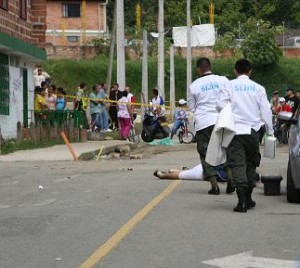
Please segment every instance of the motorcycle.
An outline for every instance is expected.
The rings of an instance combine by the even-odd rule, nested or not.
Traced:
[[[162,116],[154,116],[148,113],[145,113],[142,125],[142,128],[141,137],[144,142],[150,142],[154,140],[155,139],[162,139],[168,137],[169,137],[171,130],[168,126],[166,122],[162,122],[164,121],[164,117]]]

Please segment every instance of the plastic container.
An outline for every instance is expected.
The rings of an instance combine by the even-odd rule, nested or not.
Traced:
[[[278,195],[282,194],[280,192],[281,187],[280,184],[282,179],[281,175],[275,174],[271,174],[273,175],[262,175],[261,180],[262,183],[264,183],[264,195],[269,196],[274,195]]]

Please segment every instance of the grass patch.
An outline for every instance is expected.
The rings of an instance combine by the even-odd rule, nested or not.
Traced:
[[[10,139],[5,141],[1,149],[1,154],[5,155],[6,154],[12,153],[19,150],[31,150],[39,148],[44,148],[53,146],[59,144],[63,144],[63,141],[59,142],[60,141],[42,141],[36,142],[32,140],[26,140],[19,143],[14,140],[15,139]]]

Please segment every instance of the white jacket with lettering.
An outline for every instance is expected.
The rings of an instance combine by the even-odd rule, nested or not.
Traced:
[[[226,102],[231,102],[234,119],[234,123],[235,127],[236,135],[251,134],[251,128],[258,132],[261,126],[261,119],[265,124],[268,136],[273,134],[272,115],[270,104],[267,98],[266,91],[264,87],[253,81],[246,75],[241,75],[236,79],[230,81],[230,87],[223,88],[220,93],[218,101],[218,105],[217,109],[220,110],[228,103]]]
[[[211,73],[206,73],[204,76],[199,78],[193,82],[190,86],[188,90],[188,106],[190,110],[194,113],[195,127],[195,131],[201,130],[210,126],[216,124],[219,113],[216,108],[219,95],[221,89],[225,88],[225,91],[228,91],[227,87],[229,87],[229,82],[227,78],[223,76],[215,75]]]

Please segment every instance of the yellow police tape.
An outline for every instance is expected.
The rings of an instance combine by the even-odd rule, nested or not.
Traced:
[[[174,108],[171,106],[162,105],[154,104],[149,104],[134,102],[135,103],[130,103],[131,105],[145,107],[159,107],[161,106],[165,108],[165,109],[169,109],[171,110]],[[90,101],[88,100],[99,101],[109,103],[114,103],[116,104],[120,103],[124,104],[128,104],[128,102],[121,102],[113,100],[106,99],[100,98],[92,98],[84,97],[85,100]],[[71,99],[75,100],[77,98],[76,96],[66,95],[65,96],[65,97]]]

